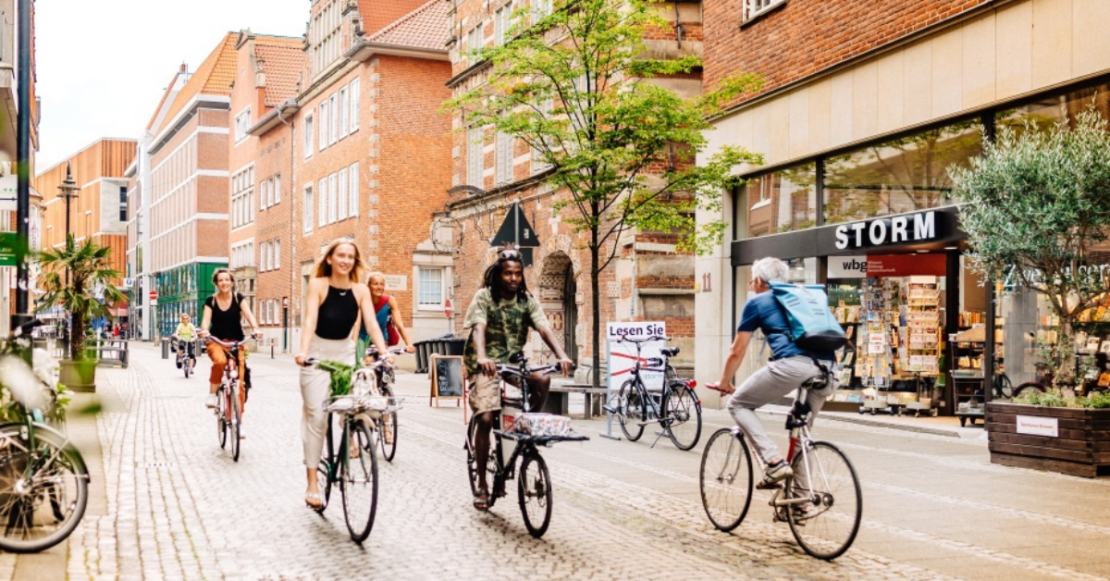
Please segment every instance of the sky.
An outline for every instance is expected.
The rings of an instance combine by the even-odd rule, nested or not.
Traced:
[[[36,174],[44,171],[102,137],[139,138],[169,82],[183,61],[194,71],[228,32],[248,28],[257,33],[302,37],[308,17],[311,0],[41,0],[36,3],[37,94],[42,101],[39,148],[36,160]]]

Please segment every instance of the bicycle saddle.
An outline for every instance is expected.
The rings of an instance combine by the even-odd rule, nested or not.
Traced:
[[[665,348],[660,350],[661,354],[667,357],[673,357],[677,355],[680,351],[679,347],[673,347],[671,348]]]

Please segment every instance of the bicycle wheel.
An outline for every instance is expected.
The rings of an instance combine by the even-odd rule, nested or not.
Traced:
[[[398,436],[398,423],[397,412],[394,411],[387,414],[382,414],[377,421],[378,426],[377,437],[382,449],[383,457],[386,461],[391,462],[395,456]],[[382,392],[387,398],[392,396],[391,389],[383,386]]]
[[[343,501],[344,515],[348,530],[353,541],[360,544],[369,536],[374,523],[378,489],[377,461],[373,437],[368,427],[360,421],[354,423],[349,430],[344,428],[344,440],[347,444],[340,447],[342,468],[339,483]],[[347,447],[353,444],[358,449],[357,457],[351,457],[351,450]]]
[[[996,376],[994,381],[995,387],[995,396],[1010,399],[1014,396],[1014,391],[1012,383],[1009,377],[1004,373]]]
[[[1042,393],[1047,392],[1045,385],[1034,381],[1021,383],[1017,388],[1014,389],[1013,393],[1015,397],[1020,397],[1034,391],[1038,391]]]
[[[221,449],[226,447],[228,432],[228,425],[225,406],[226,405],[225,390],[222,386],[216,392],[217,401],[215,413],[217,418],[218,437]]]
[[[619,410],[617,415],[621,429],[629,441],[637,441],[642,435],[644,427],[638,423],[644,419],[645,404],[642,399],[640,391],[634,387],[632,380],[628,380],[619,389],[618,404]]]
[[[534,538],[541,538],[550,524],[553,496],[549,472],[545,462],[537,450],[533,449],[524,454],[518,479],[518,500],[527,530]]]
[[[329,473],[330,467],[327,460],[321,459],[318,465],[317,472],[317,478],[318,488],[320,492],[321,500],[321,505],[313,510],[322,515],[329,503],[332,486],[332,480]]]
[[[664,391],[662,406],[666,419],[667,433],[676,447],[681,450],[688,451],[696,445],[700,437],[702,420],[700,404],[692,389],[681,383],[670,384],[670,388]]]
[[[710,521],[718,529],[725,532],[731,531],[741,524],[750,506],[753,490],[753,470],[749,448],[742,436],[734,434],[730,428],[721,428],[711,436],[703,452],[700,474],[700,489],[703,506]]]
[[[477,415],[471,417],[468,428],[467,437],[467,454],[468,472],[472,496],[476,495],[478,491],[478,472],[477,461],[474,451],[475,434],[477,429]],[[497,466],[501,463],[497,460],[500,455],[500,448],[495,435],[490,433],[490,450],[487,457],[487,485],[493,485],[497,480]],[[496,500],[495,496],[491,494],[489,504],[491,508]]]
[[[787,520],[794,536],[805,552],[818,559],[832,560],[844,553],[852,544],[860,526],[862,514],[862,493],[860,483],[853,466],[846,456],[834,445],[824,442],[814,442],[807,450],[798,450],[792,463],[794,475],[786,484],[787,498],[792,499],[806,498],[806,502],[787,507]]]
[[[30,553],[42,551],[58,544],[70,535],[82,519],[88,500],[88,476],[78,451],[67,445],[64,437],[42,426],[36,425],[34,451],[20,435],[21,426],[7,427],[0,435],[0,478],[0,550],[15,553]]]
[[[231,443],[231,449],[234,461],[238,461],[240,456],[241,444],[240,436],[241,410],[236,386],[236,388],[229,390],[228,404],[229,408],[228,420]]]

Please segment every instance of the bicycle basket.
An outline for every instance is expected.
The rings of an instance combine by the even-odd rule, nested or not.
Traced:
[[[402,398],[370,394],[368,395],[347,395],[330,397],[325,408],[329,413],[366,413],[372,417],[382,414],[391,413],[398,410],[403,402]]]
[[[524,434],[536,436],[567,436],[572,434],[569,417],[552,414],[538,413],[526,413],[518,416],[514,421],[513,430]]]

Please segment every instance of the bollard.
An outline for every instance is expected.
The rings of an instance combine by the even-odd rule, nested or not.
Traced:
[[[162,351],[161,352],[162,359],[169,359],[169,337],[163,337],[161,344]]]

